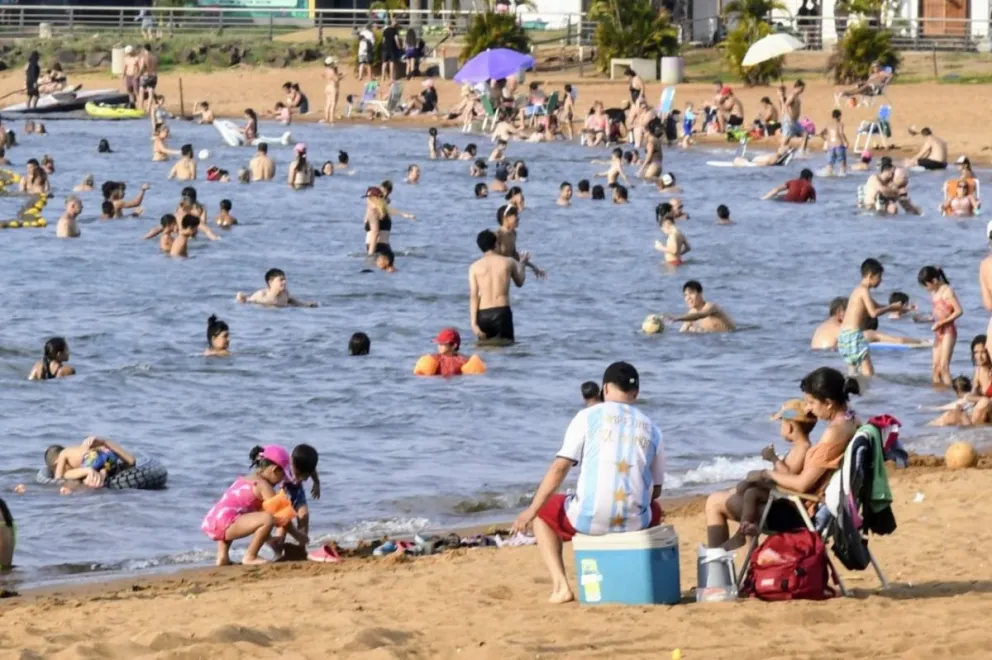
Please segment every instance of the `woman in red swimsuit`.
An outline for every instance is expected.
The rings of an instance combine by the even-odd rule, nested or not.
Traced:
[[[932,330],[936,333],[933,346],[932,383],[951,387],[950,364],[957,338],[956,320],[962,315],[962,308],[942,269],[934,266],[924,266],[918,274],[918,283],[931,293],[933,325]]]
[[[986,347],[987,337],[984,333],[974,337],[971,343],[972,362],[975,368],[972,379],[973,387],[972,392],[982,397],[976,404],[971,413],[971,423],[975,425],[989,423],[992,410],[992,373],[992,357]]]

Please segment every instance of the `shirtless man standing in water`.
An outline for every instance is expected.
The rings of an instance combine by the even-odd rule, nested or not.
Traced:
[[[263,142],[258,144],[256,156],[251,159],[249,166],[251,173],[252,181],[269,180],[273,179],[275,174],[275,167],[273,162],[268,155],[268,148],[267,144]]]
[[[674,322],[682,322],[680,332],[708,333],[713,332],[731,332],[736,330],[736,324],[718,305],[704,300],[702,286],[698,281],[690,280],[685,283],[683,287],[684,298],[691,313],[682,316],[662,315],[665,319]]]
[[[56,234],[57,238],[78,238],[81,232],[76,221],[83,208],[82,203],[76,195],[71,195],[66,198],[65,207],[65,211],[57,223]]]
[[[801,97],[805,89],[805,83],[801,80],[796,80],[792,91],[787,93],[784,84],[779,87],[779,97],[782,108],[781,118],[782,122],[781,130],[783,146],[788,146],[792,138],[801,138],[801,151],[804,155],[808,145],[809,135],[799,123],[802,101]]]
[[[526,273],[525,266],[529,259],[529,255],[525,253],[521,255],[519,261],[497,254],[497,237],[492,231],[484,230],[478,234],[477,245],[484,255],[470,266],[469,272],[470,294],[470,320],[473,333],[480,339],[489,340],[496,339],[511,343],[515,340],[509,291],[511,281],[518,287],[522,287],[525,281]]]

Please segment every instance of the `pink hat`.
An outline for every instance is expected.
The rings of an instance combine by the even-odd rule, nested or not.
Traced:
[[[293,480],[291,460],[290,452],[284,447],[280,445],[266,445],[263,449],[259,457],[267,460],[278,466],[283,470],[285,480]]]
[[[307,149],[307,145],[304,143],[297,143],[295,147],[295,152],[298,154],[302,153],[306,153]]]

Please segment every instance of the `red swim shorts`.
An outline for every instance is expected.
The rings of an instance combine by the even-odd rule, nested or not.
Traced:
[[[568,519],[565,510],[566,495],[558,493],[551,496],[538,512],[537,517],[547,524],[557,535],[562,542],[570,542],[577,532]],[[658,501],[652,501],[651,506],[652,517],[648,528],[659,525],[664,515]]]

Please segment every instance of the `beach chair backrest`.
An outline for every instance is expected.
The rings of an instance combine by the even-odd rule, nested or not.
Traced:
[[[885,104],[879,108],[878,117],[879,120],[885,122],[889,122],[891,118],[891,114],[892,110],[891,105]]]
[[[399,82],[395,82],[391,84],[390,95],[387,101],[387,109],[391,112],[399,105],[402,99],[403,85]]]
[[[487,117],[491,117],[495,116],[496,112],[494,106],[493,106],[491,97],[487,95],[483,95],[481,98],[481,102]]]
[[[558,110],[559,100],[559,96],[557,90],[551,94],[548,100],[546,112],[549,114],[553,113]]]

